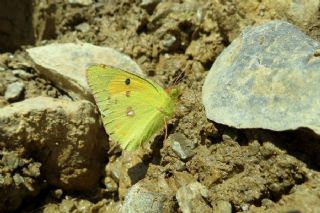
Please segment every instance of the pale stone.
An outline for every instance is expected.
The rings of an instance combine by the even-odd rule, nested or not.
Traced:
[[[71,43],[59,44],[55,43],[49,45],[27,49],[27,51],[34,62],[39,73],[46,78],[51,81],[57,86],[69,93],[74,99],[85,98],[89,100],[93,100],[89,87],[86,80],[86,71],[89,66],[96,64],[106,64],[142,75],[144,74],[139,67],[130,57],[111,48],[105,47],[101,47],[86,43],[78,44]]]
[[[230,46],[225,49],[213,64],[205,81],[202,95],[207,117],[213,121],[238,128],[258,128],[269,129],[278,131],[289,130],[306,127],[320,134],[320,92],[319,88],[320,76],[320,43],[312,39],[292,25],[283,21],[273,21],[263,25],[246,28],[239,37],[232,42]]]

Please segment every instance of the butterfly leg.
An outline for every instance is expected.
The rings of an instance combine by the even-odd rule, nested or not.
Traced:
[[[164,140],[166,140],[168,135],[168,131],[166,119],[164,117],[165,131],[165,136]]]

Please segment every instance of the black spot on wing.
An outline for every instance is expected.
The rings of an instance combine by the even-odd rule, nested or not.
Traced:
[[[127,85],[130,85],[130,78],[127,78],[125,81],[126,86]]]

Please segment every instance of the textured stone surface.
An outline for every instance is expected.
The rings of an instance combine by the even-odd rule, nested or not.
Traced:
[[[119,52],[111,48],[97,46],[86,43],[80,44],[66,43],[64,44],[52,44],[40,47],[31,48],[27,50],[30,56],[35,63],[37,69],[40,73],[42,75],[51,81],[57,86],[66,91],[75,98],[84,98],[92,100],[92,96],[86,81],[86,75],[85,77],[86,70],[90,65],[97,64],[103,64],[110,65],[140,74],[142,74],[142,72],[138,65],[126,55]]]
[[[158,185],[151,181],[145,179],[139,182],[131,187],[128,191],[125,198],[121,212],[125,213],[148,212],[152,213],[171,212],[173,211],[173,203],[174,205],[173,199],[170,195],[168,186],[158,183]]]
[[[0,208],[0,212],[4,212],[16,210],[22,202],[24,198],[36,196],[39,192],[41,183],[40,178],[40,169],[41,165],[39,162],[35,162],[31,159],[26,159],[21,157],[18,152],[10,151],[0,151]]]
[[[193,143],[190,139],[186,138],[183,134],[175,133],[177,134],[172,134],[169,139],[170,139],[170,144],[173,151],[178,155],[180,159],[185,160],[194,155],[193,149],[195,148],[195,143]]]
[[[180,187],[176,194],[176,197],[178,201],[180,208],[183,213],[200,212],[208,212],[208,213],[212,211],[210,207],[208,206],[203,198],[207,198],[208,196],[208,189],[200,183],[198,182],[192,182],[187,185]]]
[[[208,118],[216,122],[240,128],[264,128],[278,131],[308,127],[320,135],[320,92],[319,88],[320,76],[320,43],[311,39],[292,25],[283,21],[273,21],[266,24],[254,27],[248,27],[243,32],[216,60],[206,78],[203,88],[203,101]]]
[[[0,111],[0,147],[16,150],[22,149],[42,163],[42,171],[49,184],[68,190],[88,190],[97,185],[99,177],[101,176],[104,153],[103,147],[107,141],[106,137],[102,133],[97,111],[92,103],[87,101],[79,101],[75,102],[45,97],[29,98],[24,101],[3,107]]]

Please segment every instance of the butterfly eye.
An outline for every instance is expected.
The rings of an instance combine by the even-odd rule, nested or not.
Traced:
[[[125,81],[125,84],[128,85],[130,84],[130,79],[128,77]]]

